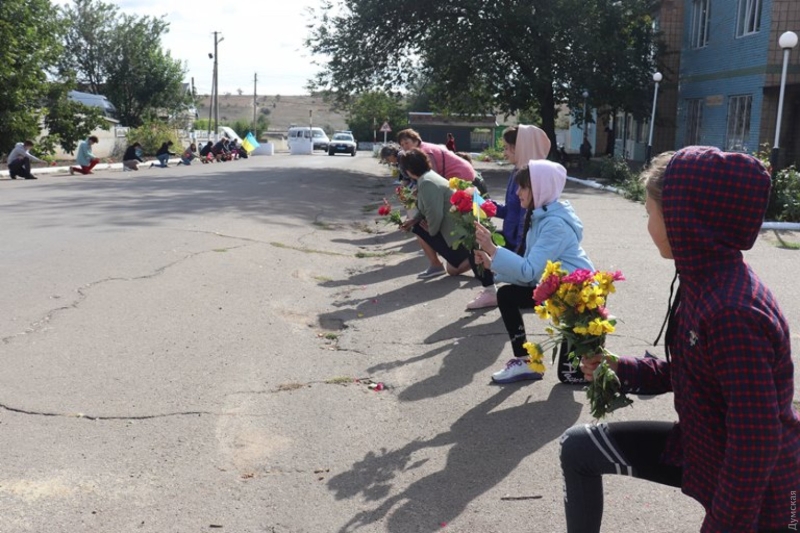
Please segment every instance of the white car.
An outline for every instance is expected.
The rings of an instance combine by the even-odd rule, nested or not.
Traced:
[[[338,153],[346,153],[352,156],[356,156],[357,145],[351,133],[339,132],[333,135],[328,144],[327,152],[329,156],[333,156]]]

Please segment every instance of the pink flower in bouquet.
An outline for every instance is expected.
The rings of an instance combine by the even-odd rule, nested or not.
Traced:
[[[587,281],[593,278],[594,274],[593,272],[585,269],[577,269],[563,278],[562,281],[564,283],[569,283],[578,285],[582,285]]]
[[[551,275],[539,284],[538,284],[533,292],[533,298],[535,302],[543,302],[549,299],[558,289],[561,283],[557,275]]]

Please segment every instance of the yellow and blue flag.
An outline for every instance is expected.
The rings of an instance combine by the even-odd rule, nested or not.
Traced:
[[[481,211],[480,207],[485,201],[480,195],[477,190],[477,187],[473,191],[473,214],[476,219],[480,219]]]
[[[253,132],[249,132],[245,138],[242,143],[242,147],[249,153],[253,152],[254,150],[260,146],[260,144],[256,140],[252,133]]]

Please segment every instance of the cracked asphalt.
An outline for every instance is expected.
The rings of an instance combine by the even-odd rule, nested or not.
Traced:
[[[387,171],[367,154],[355,158],[280,154],[231,163],[129,172],[101,171],[93,176],[48,175],[35,182],[0,179],[0,532],[204,532],[269,533],[384,532],[563,532],[558,436],[572,424],[590,421],[583,391],[559,384],[551,371],[542,382],[493,387],[488,376],[512,354],[497,310],[464,312],[479,284],[467,276],[417,281],[427,264],[412,239],[375,220],[378,204],[393,191]],[[627,278],[609,304],[621,322],[608,347],[619,354],[664,353],[651,346],[666,311],[672,264],[660,259],[647,234],[644,207],[610,193],[570,183],[565,193],[586,225],[585,246],[598,268],[623,270]],[[696,533],[702,520],[701,507],[675,489],[624,478],[606,478],[605,531]],[[796,360],[800,325],[800,286],[794,281],[800,250],[782,246],[773,232],[764,232],[747,258],[778,296],[792,327]],[[643,397],[611,419],[675,419],[670,396]],[[501,198],[507,170],[483,165],[492,193]],[[526,320],[531,338],[541,337],[544,327],[532,314]],[[783,243],[800,243],[798,233],[782,232]]]

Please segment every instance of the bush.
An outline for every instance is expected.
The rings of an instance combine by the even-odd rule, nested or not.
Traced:
[[[494,147],[488,147],[482,151],[479,157],[479,161],[498,161],[506,159],[503,154],[504,146],[502,139],[499,139]]]
[[[155,122],[147,122],[137,128],[133,128],[128,131],[126,138],[128,145],[138,142],[142,145],[142,150],[145,155],[155,155],[157,151],[163,143],[171,140],[173,143],[173,151],[178,152],[182,151],[180,139],[175,129],[162,122],[153,121]]]
[[[766,215],[767,220],[787,222],[800,222],[800,172],[793,166],[775,173],[772,178],[772,188],[769,206]]]
[[[622,159],[614,158],[604,158],[597,163],[591,162],[597,165],[597,174],[599,178],[613,184],[623,184],[633,180],[639,179],[631,170],[627,162]]]

